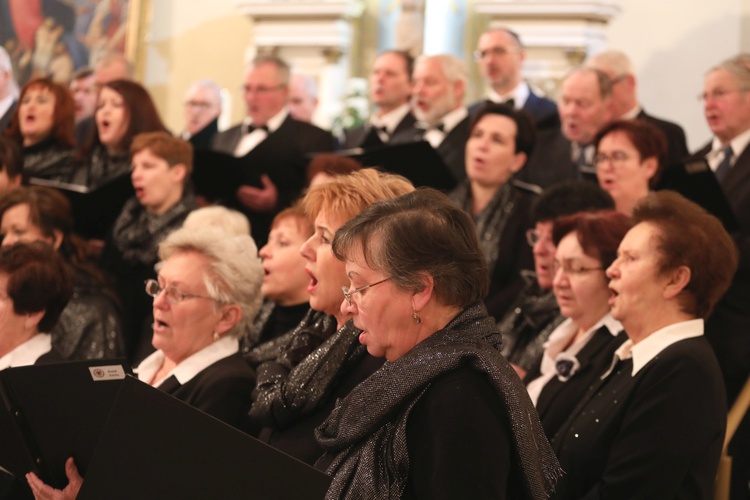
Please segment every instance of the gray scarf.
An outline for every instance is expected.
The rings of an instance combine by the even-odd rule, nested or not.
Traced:
[[[528,497],[535,500],[547,499],[562,471],[543,431],[536,412],[521,381],[499,352],[500,340],[494,321],[481,303],[477,303],[462,312],[445,327],[418,344],[405,355],[394,362],[389,362],[354,389],[340,402],[324,424],[316,430],[316,437],[327,454],[323,461],[331,455],[335,457],[327,471],[334,477],[326,499],[353,498],[400,499],[408,482],[409,459],[405,432],[409,413],[431,382],[443,374],[467,364],[476,370],[486,374],[508,411],[516,453],[520,461],[519,467]]]

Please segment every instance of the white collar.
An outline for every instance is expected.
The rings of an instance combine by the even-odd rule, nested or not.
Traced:
[[[640,104],[636,104],[636,106],[622,115],[620,118],[622,120],[627,120],[636,119],[642,110],[642,108]]]
[[[553,360],[563,350],[571,354],[575,354],[581,350],[586,344],[593,333],[600,329],[602,326],[606,326],[610,334],[614,337],[624,330],[622,324],[613,318],[608,311],[603,317],[587,330],[583,337],[575,345],[569,345],[578,328],[574,323],[572,319],[568,318],[555,328],[544,345],[545,351]],[[564,346],[568,346],[567,350]]]
[[[380,128],[385,127],[386,131],[389,135],[393,134],[396,128],[411,110],[409,103],[407,102],[380,117],[378,117],[373,114],[370,119],[372,126]]]
[[[51,351],[51,335],[44,333],[38,333],[3,356],[0,360],[0,370],[11,367],[26,366],[33,365],[39,357]]]
[[[654,332],[636,344],[629,339],[615,351],[612,366],[601,378],[605,378],[612,370],[617,360],[633,359],[632,377],[636,375],[643,367],[665,349],[675,343],[686,339],[703,336],[704,330],[704,322],[701,318],[675,323]]]
[[[736,159],[746,148],[750,142],[750,127],[749,129],[741,133],[731,140],[728,145],[732,148],[733,157]],[[723,160],[723,151],[725,147],[717,137],[714,137],[712,142],[711,151],[708,153],[707,158],[715,158],[721,155]]]
[[[504,102],[512,98],[514,101],[514,107],[517,109],[522,109],[527,101],[530,94],[530,89],[527,83],[522,80],[512,91],[502,96],[493,89],[489,89],[487,95],[488,99],[494,102],[499,103]]]
[[[185,359],[169,372],[156,387],[173,374],[182,386],[206,368],[214,363],[239,351],[239,340],[234,336],[228,335],[223,337]],[[141,380],[150,383],[163,364],[165,357],[163,351],[157,350],[142,361],[134,371]]]
[[[444,127],[444,132],[446,135],[462,121],[468,116],[468,109],[464,106],[460,106],[460,107],[444,115],[441,121]]]
[[[284,106],[278,113],[270,118],[265,125],[268,129],[268,134],[275,132],[282,124],[286,119],[289,113],[289,110],[287,106]],[[252,118],[246,116],[243,121],[243,125],[248,126],[253,125]]]

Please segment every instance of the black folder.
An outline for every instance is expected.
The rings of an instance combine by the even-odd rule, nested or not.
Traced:
[[[410,180],[415,187],[428,186],[446,192],[450,191],[457,186],[457,181],[437,151],[427,141],[391,145],[367,150],[358,149],[342,150],[337,153],[357,160],[366,167],[374,167],[384,171],[401,175]]]
[[[0,465],[19,479],[32,470],[48,484],[60,489],[68,483],[63,466],[68,457],[73,456],[81,473],[85,474],[97,443],[125,375],[132,372],[124,359],[78,361],[66,363],[9,368],[0,372],[0,450]]]
[[[731,206],[724,193],[715,175],[704,159],[690,160],[680,165],[671,166],[664,170],[657,188],[658,190],[667,189],[675,191],[697,204],[716,217],[722,222],[727,232],[731,233],[739,230],[740,226]]]
[[[254,166],[254,162],[248,156],[242,157],[237,157],[227,154],[210,150],[196,149],[194,153],[194,159],[192,179],[196,194],[203,197],[212,202],[219,201],[229,203],[234,202],[237,189],[244,184],[256,187],[262,187],[260,177],[263,172]]]
[[[134,196],[134,191],[131,180],[130,175],[124,175],[93,189],[83,185],[71,184],[50,180],[30,177],[29,184],[55,188],[64,194],[68,199],[71,205],[75,231],[84,238],[105,239],[127,200]]]
[[[138,380],[128,376],[123,383],[79,494],[78,499],[162,499],[169,498],[190,499],[319,499],[323,498],[330,483],[329,476]]]

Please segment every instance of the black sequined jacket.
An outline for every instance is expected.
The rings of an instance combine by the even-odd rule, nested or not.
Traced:
[[[494,323],[481,303],[477,303],[463,311],[444,328],[419,343],[399,359],[385,364],[340,402],[325,423],[316,430],[316,436],[326,452],[317,466],[330,463],[326,470],[333,478],[326,499],[358,498],[401,499],[409,482],[410,460],[407,443],[407,426],[412,410],[434,381],[443,375],[468,367],[486,375],[506,411],[517,472],[527,498],[546,499],[561,472],[559,465],[544,434],[534,408],[520,379],[499,352],[500,337]],[[463,448],[466,456],[453,458],[458,462],[483,461],[483,457],[475,456],[471,443]],[[433,440],[440,440],[442,436],[436,435]]]
[[[50,137],[34,145],[23,148],[23,174],[24,178],[32,177],[57,181],[62,182],[69,182],[72,177],[72,173],[77,165],[74,158],[74,152],[72,148],[62,146]]]
[[[53,348],[66,360],[97,359],[119,357],[125,354],[122,333],[122,322],[114,294],[82,272],[77,272],[73,295],[61,315],[59,320],[51,332]]]

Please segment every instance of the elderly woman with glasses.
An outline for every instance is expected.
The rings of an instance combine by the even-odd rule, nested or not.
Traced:
[[[342,313],[352,317],[355,326],[362,330],[359,339],[371,355],[386,358],[386,363],[339,402],[328,420],[315,432],[326,453],[316,464],[334,477],[326,498],[547,498],[559,470],[524,387],[498,349],[502,339],[481,301],[488,286],[486,264],[469,216],[442,194],[432,189],[421,189],[398,198],[377,203],[341,227],[332,242],[335,255],[344,262],[349,282],[343,289]]]
[[[735,245],[718,220],[693,203],[673,192],[650,193],[634,210],[635,225],[626,234],[619,246],[616,259],[606,271],[609,283],[611,315],[624,325],[628,340],[618,348],[600,375],[552,440],[566,474],[560,481],[554,499],[598,498],[621,499],[712,498],[717,470],[725,434],[727,412],[724,386],[719,365],[710,345],[703,336],[704,320],[727,289],[736,270],[738,259]]]
[[[240,354],[238,337],[247,327],[259,310],[261,303],[260,289],[263,273],[255,244],[249,236],[232,236],[217,228],[183,228],[171,233],[159,246],[158,278],[145,281],[145,293],[153,297],[153,345],[158,350],[148,357],[134,370],[141,380],[228,424],[245,431],[253,432],[247,420],[251,392],[255,382],[255,374]],[[63,491],[52,489],[31,472],[27,477],[36,499],[75,498],[83,482],[71,457],[65,465],[69,484]]]
[[[531,370],[527,376],[529,394],[536,405],[547,436],[552,438],[590,385],[606,368],[615,349],[625,341],[622,325],[610,315],[608,300],[610,295],[605,270],[615,259],[618,245],[630,227],[629,219],[616,211],[581,213],[555,220],[551,235],[556,248],[552,269],[552,288],[562,315],[567,318],[550,334],[540,363]]]
[[[630,216],[637,202],[644,197],[654,188],[667,161],[667,140],[663,132],[656,126],[642,120],[619,120],[609,124],[597,134],[595,139],[596,151],[596,174],[600,186],[611,195],[615,202],[616,210]]]
[[[527,284],[497,325],[503,338],[502,352],[522,379],[526,376],[527,372],[538,365],[544,350],[544,345],[550,334],[562,321],[552,288],[555,247],[552,237],[553,222],[557,218],[583,211],[614,209],[614,204],[610,196],[592,183],[585,181],[572,181],[558,184],[546,190],[536,201],[532,208],[531,217],[533,228],[526,231],[527,242],[532,249],[535,269],[522,271],[522,276]]]
[[[372,168],[346,175],[339,175],[330,181],[311,188],[301,203],[313,223],[314,232],[301,247],[300,252],[306,262],[307,286],[311,310],[293,331],[267,343],[270,350],[263,348],[263,362],[257,366],[258,382],[250,417],[265,427],[259,437],[272,446],[312,465],[323,453],[314,436],[314,429],[326,419],[338,398],[342,398],[355,386],[380,367],[382,361],[368,355],[358,341],[361,332],[341,310],[342,296],[341,287],[348,283],[345,267],[333,254],[331,244],[337,230],[348,220],[377,201],[395,197],[413,190],[413,186],[403,177],[378,172]]]

